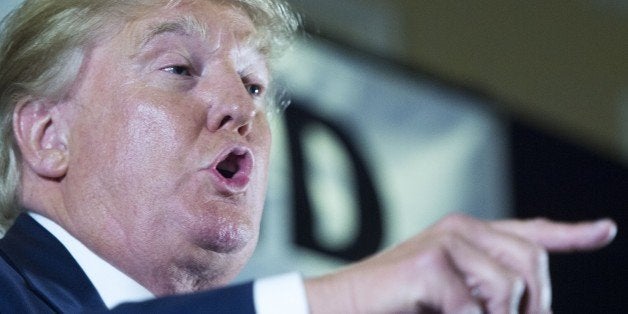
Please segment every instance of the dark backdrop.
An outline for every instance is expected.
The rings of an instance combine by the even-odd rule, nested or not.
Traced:
[[[611,246],[600,251],[592,253],[569,255],[556,254],[551,256],[550,263],[552,276],[555,313],[628,313],[628,237],[625,229],[628,224],[628,170],[625,166],[607,159],[579,146],[528,126],[518,121],[511,121],[511,154],[514,201],[517,217],[533,217],[542,216],[564,220],[577,220],[601,217],[611,217],[620,225],[617,237]]]

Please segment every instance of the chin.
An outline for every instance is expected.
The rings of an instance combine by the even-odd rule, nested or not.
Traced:
[[[237,254],[249,247],[254,246],[257,238],[257,229],[248,223],[238,222],[214,221],[213,223],[205,224],[198,231],[194,237],[196,245],[205,250],[217,253],[226,254]]]
[[[213,240],[212,241],[204,240],[205,244],[212,249],[197,247],[191,251],[181,252],[175,263],[168,267],[167,271],[167,275],[162,278],[167,278],[166,289],[162,291],[159,295],[166,295],[186,293],[201,291],[218,288],[229,284],[239,273],[251,257],[257,242],[257,237],[253,237],[244,242],[241,238],[237,240],[235,239],[224,240],[224,242]]]

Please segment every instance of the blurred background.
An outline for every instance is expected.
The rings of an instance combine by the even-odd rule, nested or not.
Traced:
[[[238,281],[297,269],[306,275],[321,274],[406,239],[450,212],[461,212],[482,218],[545,217],[570,221],[610,216],[619,223],[619,236],[611,246],[599,252],[571,255],[552,255],[551,263],[555,313],[623,313],[628,306],[628,253],[628,239],[623,229],[628,223],[628,2],[621,0],[523,1],[505,0],[459,1],[291,0],[293,7],[303,14],[304,30],[296,44],[274,63],[277,79],[291,103],[284,113],[273,117],[274,141],[270,187],[258,250]],[[0,13],[5,13],[20,0],[1,0]]]
[[[622,228],[628,224],[628,1],[525,1],[503,0],[461,1],[291,0],[292,5],[303,15],[305,35],[277,64],[276,70],[293,103],[276,122],[274,169],[259,250],[241,277],[245,278],[296,268],[309,275],[321,273],[403,240],[450,212],[462,212],[485,218],[517,217],[524,218],[543,216],[568,221],[612,216],[619,224],[619,236],[610,247],[595,253],[551,256],[555,313],[625,313],[628,303],[628,238]]]

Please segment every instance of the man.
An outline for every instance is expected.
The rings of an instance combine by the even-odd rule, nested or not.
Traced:
[[[444,311],[458,313],[549,312],[551,296],[546,252],[599,248],[612,240],[616,229],[611,221],[565,225],[542,220],[483,222],[463,216],[450,216],[405,243],[338,272],[318,278],[302,280],[293,276],[267,279],[225,288],[251,256],[257,241],[266,185],[270,134],[266,118],[271,80],[267,64],[274,47],[296,28],[296,18],[279,2],[271,0],[138,0],[134,1],[52,0],[27,0],[4,25],[0,74],[2,122],[2,207],[7,218],[18,208],[21,213],[0,244],[0,311],[26,312],[137,311],[156,312],[281,312],[309,311],[319,313]]]

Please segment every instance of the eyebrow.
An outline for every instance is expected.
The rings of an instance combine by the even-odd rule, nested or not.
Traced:
[[[146,34],[142,37],[140,47],[144,47],[154,39],[160,35],[170,33],[187,36],[194,34],[197,34],[202,37],[207,36],[208,32],[205,26],[193,17],[186,17],[175,21],[170,21],[164,22],[151,26]]]
[[[190,36],[194,34],[204,38],[210,33],[206,26],[195,18],[190,16],[186,16],[174,21],[168,21],[153,25],[149,29],[141,39],[139,47],[142,48],[149,44],[152,40],[161,35],[170,33],[185,36]],[[251,34],[245,34],[241,44],[251,47],[258,51],[261,55],[268,56],[268,43],[263,39],[257,38]]]

